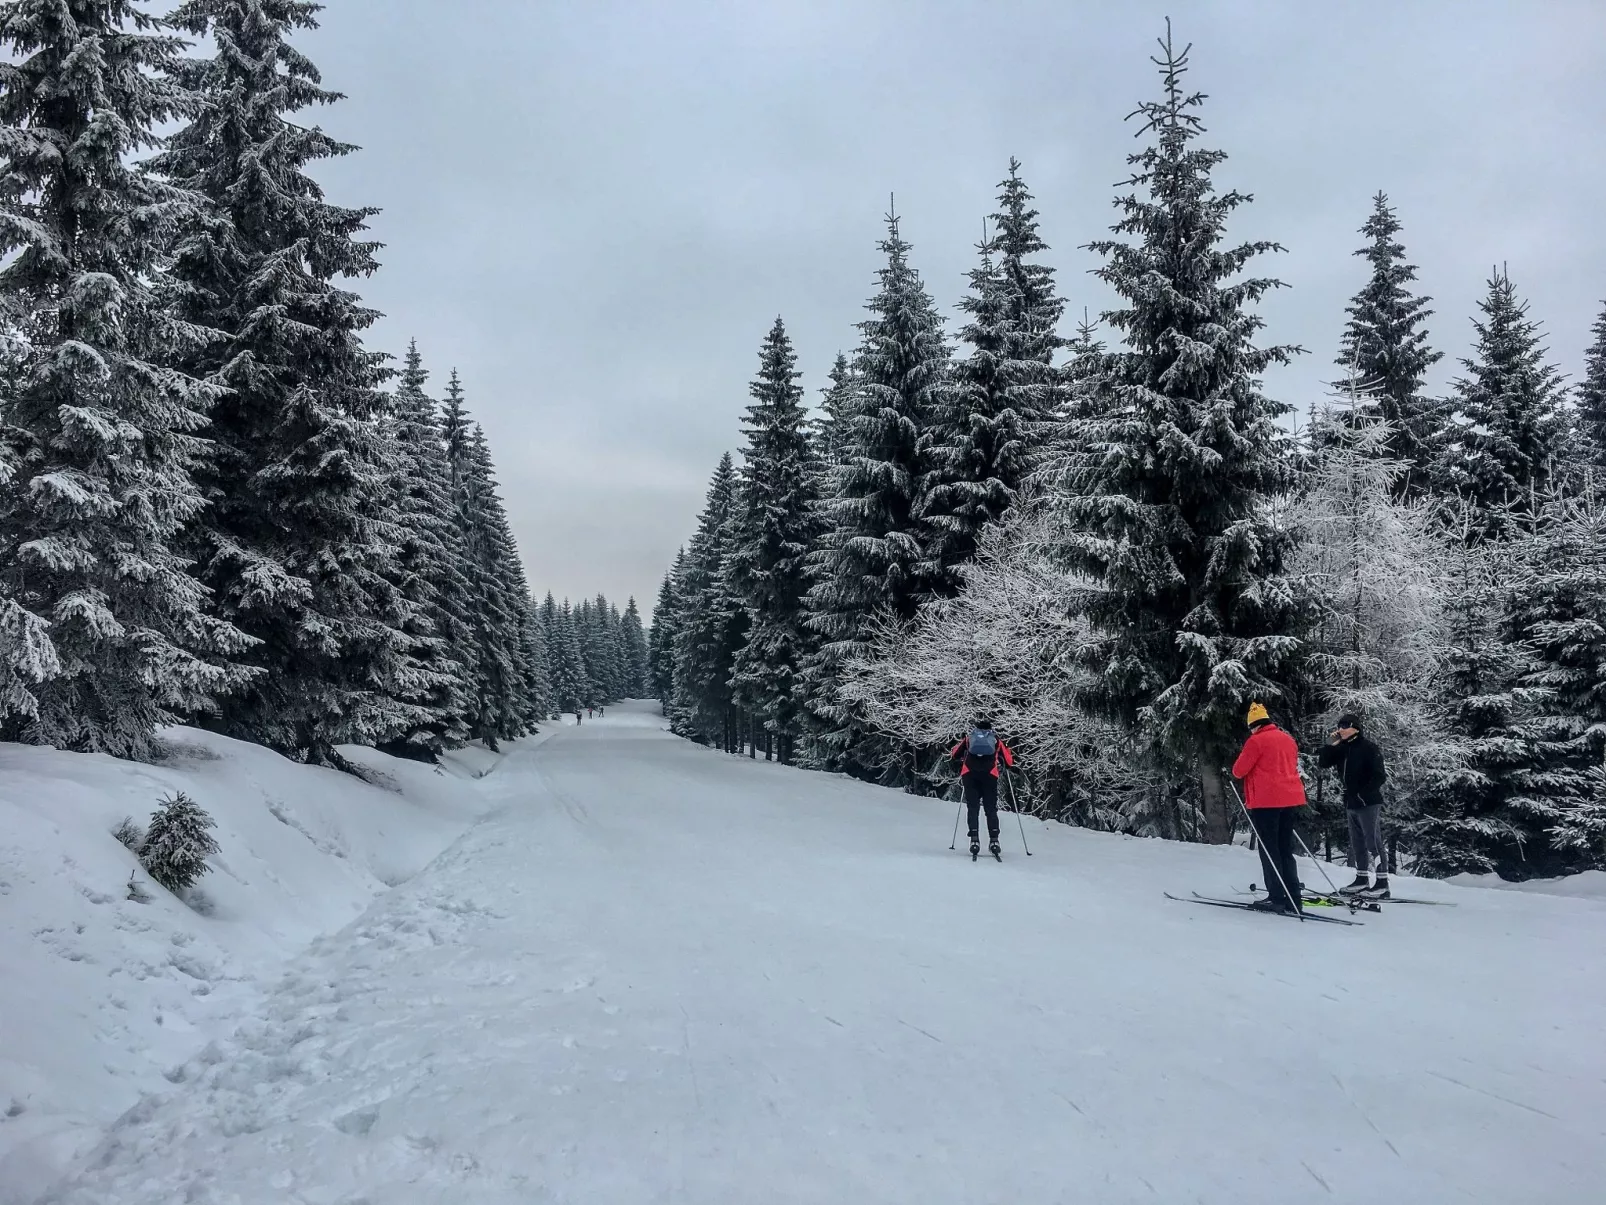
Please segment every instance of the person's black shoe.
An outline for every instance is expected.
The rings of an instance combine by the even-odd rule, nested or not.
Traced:
[[[1374,900],[1386,900],[1391,898],[1388,877],[1380,874],[1373,885],[1357,894],[1367,899]]]
[[[1364,874],[1358,874],[1352,883],[1338,889],[1341,894],[1355,894],[1366,890],[1369,886],[1368,877]]]
[[[1283,901],[1268,897],[1266,898],[1258,899],[1246,906],[1250,910],[1269,912],[1281,912],[1286,910],[1287,906]]]
[[[1000,843],[997,839],[990,840],[989,848],[989,852],[994,855],[998,855],[1001,851]]]
[[[969,849],[971,854],[974,856],[978,854],[980,849],[979,840],[973,836],[970,840]]]

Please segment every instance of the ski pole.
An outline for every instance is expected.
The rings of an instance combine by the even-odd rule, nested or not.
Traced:
[[[1017,820],[1024,849],[1027,856],[1032,856],[1025,836],[1023,824],[1013,788],[1012,774],[1006,773],[1005,778],[1009,793],[1011,805],[1017,816]]]
[[[1306,855],[1315,865],[1326,881],[1334,896],[1338,896],[1340,893],[1320,861],[1315,856],[1296,829],[1295,835]]]
[[[1305,918],[1301,898],[1296,900],[1290,891],[1281,869],[1273,858],[1264,851],[1264,840],[1262,837],[1263,858],[1271,866],[1283,889],[1285,898],[1294,909],[1303,924]],[[1228,783],[1244,814],[1252,832],[1258,834],[1252,816],[1242,795],[1237,789],[1236,782],[1227,768],[1223,767],[1222,771],[1227,777]]]
[[[961,800],[956,811],[956,816],[954,826],[953,838],[949,849],[955,850],[957,841],[957,831],[959,826],[960,818],[963,812],[964,804]]]

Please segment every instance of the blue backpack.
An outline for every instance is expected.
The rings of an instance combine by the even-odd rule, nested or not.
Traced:
[[[968,736],[966,746],[966,763],[973,771],[991,771],[996,761],[998,746],[998,739],[994,731],[983,729],[973,729]]]

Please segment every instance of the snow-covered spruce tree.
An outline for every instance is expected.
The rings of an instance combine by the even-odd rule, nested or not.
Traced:
[[[1309,696],[1301,709],[1303,743],[1313,749],[1325,741],[1338,712],[1357,711],[1388,754],[1389,825],[1414,810],[1414,794],[1431,775],[1459,765],[1462,750],[1439,723],[1440,664],[1446,641],[1445,605],[1449,591],[1448,548],[1427,500],[1406,497],[1395,487],[1411,467],[1391,454],[1398,434],[1377,400],[1360,389],[1357,375],[1346,398],[1316,411],[1311,434],[1310,467],[1288,519],[1301,540],[1290,569],[1312,589],[1318,601],[1317,623],[1309,633],[1303,677]],[[1330,839],[1346,840],[1342,798],[1319,778],[1312,798]]]
[[[173,79],[182,42],[128,0],[68,4],[55,0],[17,0],[0,11],[0,305],[10,328],[2,431],[9,484],[0,493],[0,609],[10,636],[2,662],[9,737],[139,759],[151,753],[153,730],[186,714],[207,711],[249,677],[234,664],[250,643],[236,628],[207,614],[205,594],[179,550],[183,531],[206,507],[193,473],[206,445],[197,436],[218,390],[185,367],[216,333],[173,317],[165,305],[164,247],[200,222],[196,198],[137,169],[129,160],[161,142],[154,130],[194,111],[195,103]]]
[[[685,551],[678,551],[674,565],[664,578],[654,610],[649,642],[649,670],[652,695],[660,701],[666,713],[673,698],[674,678],[675,644],[680,606],[678,583],[683,575],[685,566]]]
[[[1556,460],[1566,437],[1562,380],[1557,368],[1547,361],[1538,323],[1527,317],[1527,304],[1519,300],[1509,276],[1502,270],[1491,275],[1487,297],[1479,304],[1485,318],[1473,322],[1478,336],[1473,356],[1462,361],[1467,375],[1455,381],[1450,422],[1438,435],[1437,474],[1441,488],[1473,503],[1477,530],[1487,535],[1501,535],[1511,507],[1525,507],[1533,495],[1546,493],[1557,474]]]
[[[1585,353],[1585,376],[1577,389],[1577,419],[1579,443],[1599,486],[1606,489],[1606,305],[1593,326],[1594,341]]]
[[[1085,313],[1077,324],[1075,335],[1065,343],[1070,357],[1060,370],[1057,418],[1043,450],[1046,471],[1050,473],[1060,460],[1077,452],[1081,429],[1073,424],[1103,413],[1101,386],[1103,378],[1106,347],[1099,335],[1099,325]]]
[[[814,419],[811,441],[822,476],[823,486],[823,472],[836,462],[839,444],[852,413],[853,373],[846,356],[839,351],[827,378],[827,385],[821,389],[821,411]]]
[[[744,419],[745,447],[728,561],[729,578],[748,619],[748,634],[733,663],[732,678],[735,704],[750,715],[774,741],[774,755],[784,764],[790,764],[801,729],[801,669],[814,643],[805,622],[806,559],[818,534],[817,480],[794,350],[779,316],[761,346],[759,374],[749,387],[752,400]]]
[[[970,318],[960,334],[972,353],[953,365],[932,422],[925,434],[922,516],[928,525],[926,573],[938,595],[949,596],[958,589],[958,566],[973,556],[983,529],[1006,512],[1025,479],[1042,462],[1041,452],[1056,418],[1058,375],[1052,360],[1063,342],[1056,332],[1064,304],[1055,291],[1051,269],[1030,259],[1048,249],[1037,232],[1037,213],[1019,173],[1020,162],[1011,159],[1009,176],[1000,184],[999,211],[991,216],[995,235],[982,243],[980,264],[971,273],[971,292],[960,305]]]
[[[1168,27],[1158,58],[1164,98],[1138,108],[1154,143],[1132,157],[1134,191],[1117,201],[1122,217],[1113,230],[1135,241],[1104,240],[1089,245],[1106,260],[1097,273],[1126,303],[1102,317],[1123,338],[1124,348],[1105,356],[1097,387],[1107,399],[1098,414],[1070,423],[1074,442],[1060,503],[1067,530],[1061,552],[1068,568],[1100,587],[1087,595],[1088,616],[1101,636],[1090,653],[1098,674],[1084,696],[1088,707],[1132,730],[1173,774],[1197,779],[1205,815],[1205,841],[1230,841],[1235,814],[1220,769],[1242,741],[1244,706],[1254,698],[1278,708],[1299,644],[1308,604],[1285,573],[1293,538],[1268,513],[1268,500],[1293,486],[1293,448],[1277,421],[1289,408],[1264,396],[1258,379],[1268,364],[1286,362],[1294,348],[1254,344],[1263,321],[1248,308],[1278,281],[1237,276],[1257,256],[1279,248],[1268,241],[1223,247],[1226,221],[1250,197],[1235,191],[1217,195],[1210,177],[1225,155],[1196,147],[1202,95],[1183,92],[1188,50],[1174,51]]]
[[[527,655],[526,627],[530,605],[527,582],[497,486],[494,467],[482,429],[475,425],[461,442],[463,461],[453,466],[452,477],[458,484],[458,511],[463,539],[466,573],[471,589],[469,612],[477,655],[477,673],[470,692],[468,723],[470,734],[494,749],[500,740],[517,738],[530,730],[537,717],[534,668]]]
[[[622,616],[616,605],[610,602],[607,611],[607,631],[610,659],[614,676],[610,701],[616,701],[629,695],[629,658],[625,640]]]
[[[522,614],[523,653],[529,672],[529,690],[528,707],[530,714],[527,731],[534,731],[540,722],[550,719],[555,708],[551,658],[545,625],[539,608],[532,596],[527,596]]]
[[[734,752],[737,726],[730,680],[736,654],[746,641],[747,613],[732,591],[726,564],[732,541],[732,519],[738,502],[736,478],[731,454],[725,453],[715,469],[697,529],[686,551],[686,564],[679,583],[680,603],[675,649],[674,691],[670,722],[678,733]]]
[[[1496,871],[1506,878],[1521,879],[1544,873],[1551,863],[1547,833],[1561,821],[1554,770],[1566,752],[1555,727],[1540,714],[1536,690],[1522,684],[1539,668],[1532,649],[1509,636],[1506,608],[1517,567],[1509,544],[1479,536],[1490,521],[1489,512],[1466,500],[1459,505],[1450,544],[1451,572],[1444,654],[1439,689],[1439,725],[1465,747],[1462,761],[1426,776],[1402,825],[1414,872],[1431,876]],[[1498,526],[1509,529],[1514,519],[1497,515]]]
[[[611,608],[604,595],[600,594],[583,605],[582,642],[588,668],[595,690],[594,703],[607,704],[621,696],[622,666],[616,628],[611,623]]]
[[[923,574],[928,528],[920,516],[927,465],[922,458],[922,438],[936,412],[950,361],[940,317],[920,277],[908,262],[909,245],[900,236],[897,217],[888,215],[888,236],[878,245],[888,260],[878,273],[879,289],[867,305],[870,317],[860,323],[861,342],[853,363],[853,387],[825,492],[823,535],[810,559],[809,625],[821,640],[804,674],[815,743],[825,767],[892,784],[914,781],[909,751],[897,748],[872,731],[835,696],[839,665],[862,652],[876,614],[885,612],[901,622],[910,621],[935,584]]]
[[[1523,854],[1534,875],[1606,868],[1606,804],[1599,790],[1599,772],[1606,763],[1606,509],[1598,493],[1552,499],[1529,534],[1517,540],[1506,608],[1505,639],[1520,642],[1532,652],[1532,664],[1522,683],[1535,691],[1535,724],[1555,748],[1557,755],[1536,784],[1549,797],[1545,807],[1529,818],[1513,817],[1512,824],[1527,830]]]
[[[549,592],[542,605],[541,616],[546,631],[554,708],[564,711],[578,710],[591,695],[591,687],[586,675],[584,662],[571,608],[567,600],[559,607]]]
[[[451,490],[451,467],[446,455],[438,406],[424,391],[428,375],[414,341],[408,350],[388,418],[398,458],[392,486],[396,520],[393,579],[408,608],[402,632],[409,638],[408,664],[399,684],[405,699],[419,706],[423,721],[387,745],[390,752],[433,759],[444,748],[459,746],[467,737],[469,669],[458,656],[473,649],[467,608],[471,592],[464,570],[464,547]]]
[[[631,595],[621,621],[621,628],[627,667],[625,695],[631,698],[650,698],[648,644],[636,599]]]
[[[192,887],[209,869],[204,859],[218,852],[218,846],[210,831],[216,826],[209,814],[184,792],[177,792],[162,800],[153,814],[138,855],[143,867],[156,883],[175,893]]]
[[[227,336],[187,357],[186,367],[227,387],[210,414],[215,451],[201,477],[212,505],[192,532],[200,577],[213,591],[219,613],[259,640],[249,660],[261,672],[252,689],[227,703],[217,723],[224,731],[314,760],[336,763],[335,744],[388,742],[427,725],[431,717],[405,682],[416,672],[407,600],[393,584],[393,445],[386,420],[384,356],[364,349],[360,337],[378,315],[336,281],[374,272],[376,244],[360,239],[373,210],[330,205],[307,169],[355,149],[291,118],[298,112],[340,98],[322,87],[316,68],[288,40],[295,31],[315,27],[315,5],[294,0],[187,0],[172,16],[175,23],[215,45],[213,56],[185,63],[179,77],[202,98],[194,117],[152,162],[155,170],[211,202],[206,224],[177,246],[174,262],[177,313]]]
[[[1367,404],[1355,417],[1376,413],[1388,422],[1391,434],[1385,452],[1404,469],[1394,475],[1392,488],[1397,496],[1419,496],[1430,490],[1431,442],[1439,421],[1434,404],[1422,395],[1426,373],[1443,355],[1430,349],[1425,322],[1431,315],[1428,297],[1415,295],[1410,288],[1416,280],[1416,267],[1406,262],[1404,245],[1397,240],[1402,226],[1384,193],[1375,195],[1373,212],[1360,230],[1368,242],[1354,253],[1368,260],[1372,274],[1348,306],[1348,318],[1336,362],[1348,377],[1352,373],[1359,378]]]

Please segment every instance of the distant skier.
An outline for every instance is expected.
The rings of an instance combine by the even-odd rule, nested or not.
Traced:
[[[1268,898],[1251,904],[1255,909],[1290,913],[1303,910],[1302,890],[1293,851],[1296,811],[1307,802],[1298,767],[1298,748],[1293,738],[1273,723],[1263,703],[1253,702],[1246,717],[1251,732],[1230,773],[1244,783],[1245,803],[1258,841]]]
[[[1355,881],[1340,889],[1341,893],[1365,895],[1370,898],[1386,899],[1390,896],[1386,853],[1383,845],[1380,819],[1383,803],[1382,787],[1387,778],[1382,750],[1363,734],[1361,718],[1352,712],[1341,715],[1327,745],[1319,751],[1318,760],[1321,767],[1337,767],[1341,779],[1348,822],[1350,861],[1356,872]],[[1377,868],[1375,882],[1368,883],[1368,872],[1375,857]]]
[[[576,726],[580,726],[583,722],[582,710],[577,706],[575,714],[576,714]]]
[[[967,809],[970,851],[974,857],[979,851],[978,811],[985,808],[990,841],[989,850],[995,857],[1000,854],[998,817],[997,810],[1000,764],[1011,769],[1014,764],[1013,752],[993,731],[991,720],[979,719],[965,738],[951,748],[949,756],[951,764],[958,766]]]
[[[594,706],[587,706],[587,715],[594,718],[595,710]]]

